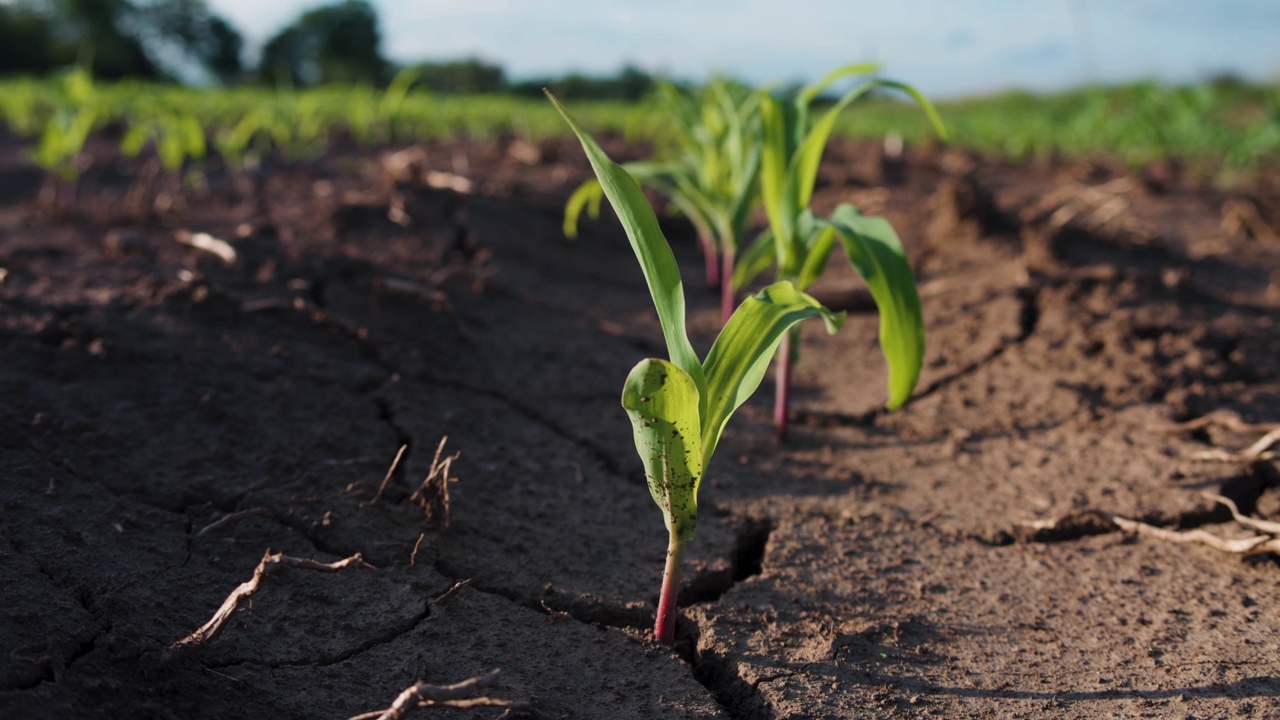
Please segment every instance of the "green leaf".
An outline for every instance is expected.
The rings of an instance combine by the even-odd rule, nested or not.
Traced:
[[[923,363],[925,343],[925,334],[921,305],[911,268],[897,234],[885,219],[866,216],[849,204],[840,204],[827,222],[839,235],[849,261],[866,283],[878,307],[880,319],[880,344],[888,366],[889,409],[896,409],[909,398],[915,387]]]
[[[744,253],[738,255],[734,267],[733,280],[733,289],[739,290],[745,287],[761,274],[772,266],[776,258],[772,233],[770,229],[766,228],[753,240]]]
[[[843,315],[830,312],[812,297],[800,291],[789,281],[780,281],[769,286],[743,302],[733,314],[713,345],[704,364],[707,386],[705,409],[702,415],[702,452],[704,469],[712,456],[725,425],[732,414],[759,386],[784,332],[800,321],[814,317],[823,317],[829,332],[835,332],[843,321]]]
[[[612,161],[548,90],[547,96],[577,136],[611,204],[619,218],[640,264],[654,302],[672,362],[690,375],[700,392],[706,385],[701,364],[688,338],[685,322],[685,300],[677,263],[668,243],[660,230],[656,217],[636,181],[621,167]]]
[[[791,171],[787,181],[795,184],[791,191],[795,193],[797,208],[806,208],[810,202],[814,188],[820,163],[828,141],[840,113],[861,96],[881,83],[879,80],[871,80],[860,84],[846,92],[839,101],[821,116],[805,136],[803,143],[791,161]]]
[[[921,107],[930,121],[935,131],[942,140],[948,140],[949,136],[941,117],[932,103],[919,91],[910,85],[896,81],[887,80],[878,81],[881,86],[896,89],[906,93],[912,97]]]
[[[797,98],[797,103],[807,106],[833,83],[842,78],[854,75],[865,75],[875,73],[880,70],[880,65],[876,63],[854,63],[836,69],[830,72],[818,81],[804,88]]]
[[[700,394],[692,378],[677,366],[662,359],[645,359],[635,366],[628,376],[623,390],[622,403],[632,423],[636,447],[643,463],[651,495],[663,512],[668,530],[686,540],[692,539],[696,528],[697,493],[704,465],[698,410]]]
[[[763,139],[760,174],[761,196],[777,248],[779,267],[790,265],[790,255],[795,252],[791,245],[794,233],[793,224],[797,208],[785,199],[790,159],[787,139],[788,135],[788,107],[772,97],[765,95],[762,99],[760,110],[763,123]]]
[[[795,282],[799,288],[806,289],[815,282],[825,269],[828,263],[834,247],[836,234],[834,228],[826,227],[817,230],[813,235],[813,239],[805,255],[805,260]]]
[[[584,208],[592,219],[598,219],[601,201],[603,197],[603,190],[598,180],[589,179],[576,188],[567,201],[564,212],[563,231],[566,237],[572,240],[578,238],[578,227],[581,214]]]

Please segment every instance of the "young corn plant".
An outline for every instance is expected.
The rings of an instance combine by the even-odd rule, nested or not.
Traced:
[[[89,73],[80,67],[68,73],[62,80],[55,110],[44,123],[37,145],[31,156],[34,162],[49,173],[40,194],[40,202],[46,205],[57,215],[64,205],[75,207],[83,150],[90,134],[105,118],[104,108]]]
[[[142,217],[150,218],[157,212],[164,212],[171,206],[178,191],[178,187],[162,188],[165,179],[169,180],[171,185],[177,185],[185,169],[187,184],[198,185],[203,177],[198,166],[205,159],[207,148],[205,129],[194,113],[158,102],[155,97],[146,97],[129,110],[130,126],[121,141],[120,150],[127,157],[138,157],[149,144],[156,154],[145,162],[127,203],[137,208]],[[161,178],[162,171],[167,177]]]
[[[920,104],[940,135],[946,134],[934,107],[914,87],[873,76],[856,84],[811,123],[811,104],[833,83],[845,77],[869,75],[879,69],[873,64],[857,64],[840,68],[786,100],[762,92],[761,111],[764,138],[759,186],[770,226],[745,253],[732,282],[743,286],[766,268],[776,266],[776,279],[790,281],[803,292],[823,273],[838,238],[850,265],[865,281],[879,309],[881,347],[888,365],[889,409],[895,409],[907,400],[916,385],[923,359],[924,337],[921,307],[912,272],[897,234],[885,219],[868,217],[850,204],[840,204],[828,218],[817,217],[809,208],[822,156],[839,115],[855,101],[877,87],[904,91]],[[778,439],[785,439],[788,428],[791,368],[797,352],[796,331],[782,337],[778,353],[774,423]]]
[[[620,166],[612,162],[551,94],[547,93],[583,146],[603,191],[620,219],[643,272],[659,318],[670,359],[645,358],[627,375],[621,402],[632,423],[635,444],[643,464],[651,495],[663,514],[670,538],[655,624],[655,637],[664,644],[673,644],[681,566],[687,542],[695,536],[698,489],[729,418],[758,387],[777,348],[795,325],[808,318],[822,317],[829,332],[837,331],[844,315],[831,312],[788,280],[779,280],[737,306],[704,360],[698,359],[686,332],[683,288],[675,258],[638,183]],[[893,325],[885,339],[896,347],[918,348],[919,313]],[[879,247],[880,237],[857,235],[851,242],[871,266],[884,267]]]
[[[722,322],[727,322],[736,305],[735,288],[729,280],[733,275],[737,250],[743,243],[750,213],[759,197],[756,185],[761,165],[759,95],[729,80],[715,79],[696,94],[685,93],[668,83],[659,87],[660,108],[671,118],[674,152],[669,159],[631,163],[623,166],[633,178],[663,194],[694,226],[706,265],[707,285],[720,290]],[[584,209],[596,218],[603,193],[599,180],[588,180],[572,194],[565,208],[565,233],[571,238],[576,236],[578,219]]]

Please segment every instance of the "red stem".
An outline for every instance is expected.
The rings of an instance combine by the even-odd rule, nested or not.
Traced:
[[[704,259],[707,285],[709,289],[717,289],[721,287],[721,279],[718,255],[716,245],[710,236],[700,234],[698,239],[699,247]]]
[[[664,644],[673,646],[675,637],[675,620],[677,612],[677,598],[679,593],[681,568],[685,547],[685,541],[679,537],[679,532],[672,528],[655,624],[655,637]]]
[[[721,291],[721,307],[722,325],[727,323],[736,307],[736,295],[734,291],[732,279],[735,261],[735,249],[727,244],[723,251],[722,259],[723,265]]]
[[[788,419],[791,375],[792,353],[792,330],[785,331],[778,350],[777,361],[776,387],[774,417],[775,434],[779,442],[785,441],[788,433]]]

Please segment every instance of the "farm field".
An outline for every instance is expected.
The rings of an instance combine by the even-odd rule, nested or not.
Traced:
[[[1239,522],[1208,494],[1228,497],[1245,517],[1280,522],[1278,449],[1257,443],[1280,424],[1280,181],[1271,167],[1226,190],[1169,163],[1138,168],[1098,157],[1014,163],[914,142],[898,164],[875,142],[840,139],[825,154],[813,208],[824,212],[844,201],[893,221],[920,281],[929,346],[915,397],[887,414],[876,315],[850,271],[835,266],[811,291],[851,316],[834,338],[810,326],[795,371],[790,440],[774,440],[766,385],[730,426],[704,483],[701,528],[689,548],[674,649],[650,638],[666,544],[618,397],[626,370],[664,347],[650,299],[620,227],[607,212],[569,243],[560,229],[565,199],[592,171],[569,137],[428,140],[419,155],[345,147],[248,175],[209,168],[205,185],[175,189],[163,212],[139,214],[129,196],[143,167],[103,131],[90,137],[74,204],[43,202],[27,139],[0,137],[0,579],[0,717],[350,718],[385,708],[414,681],[447,684],[502,669],[486,696],[528,705],[515,718],[886,718],[1273,717],[1280,709],[1280,577],[1275,551],[1246,557],[1171,535],[1196,529],[1238,541],[1276,531]],[[693,231],[676,217],[663,220],[684,272],[694,346],[704,353],[718,330],[720,297],[703,287]],[[273,571],[212,638],[192,637],[271,551],[326,564],[360,555],[346,567]],[[604,145],[616,159],[641,159],[647,149],[615,132]],[[501,708],[416,710],[419,717],[499,717]]]

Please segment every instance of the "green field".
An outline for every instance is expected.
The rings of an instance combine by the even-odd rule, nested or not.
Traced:
[[[366,147],[463,135],[483,140],[507,132],[532,140],[563,134],[564,128],[551,105],[540,99],[508,96],[438,95],[411,89],[404,81],[385,90],[361,86],[328,86],[307,90],[276,90],[258,87],[214,89],[135,83],[94,84],[75,73],[54,80],[10,79],[0,81],[0,115],[12,131],[42,144],[42,164],[53,168],[77,151],[79,136],[112,124],[124,128],[127,150],[136,151],[153,141],[166,163],[176,166],[198,161],[212,149],[236,164],[268,147],[289,157],[314,156],[324,151],[339,131]],[[1224,171],[1253,171],[1280,158],[1280,86],[1222,82],[1176,87],[1145,83],[1041,95],[1017,92],[941,103],[938,107],[955,145],[1015,160],[1105,154],[1135,166],[1157,159],[1180,159],[1208,175]],[[930,134],[927,120],[915,105],[884,97],[870,99],[841,116],[836,134],[871,139],[898,131],[910,144],[925,141]],[[630,139],[660,138],[667,120],[649,102],[574,101],[573,110],[593,132],[616,132]]]

